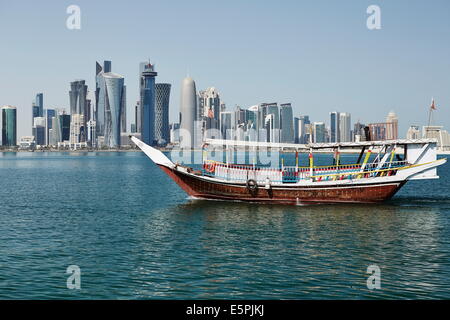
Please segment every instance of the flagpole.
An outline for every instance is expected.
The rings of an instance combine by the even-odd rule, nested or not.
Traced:
[[[434,98],[432,98],[432,102],[429,109],[428,125],[429,128],[431,124],[432,111],[436,108],[435,107]]]
[[[430,106],[429,112],[428,123],[428,127],[430,127],[431,121],[431,117],[432,109]]]

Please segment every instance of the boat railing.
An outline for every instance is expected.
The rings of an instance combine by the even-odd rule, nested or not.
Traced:
[[[407,161],[400,161],[386,162],[382,165],[378,162],[362,164],[344,164],[325,166],[304,167],[294,166],[284,166],[281,168],[271,168],[252,165],[246,165],[228,164],[212,161],[206,161],[203,167],[203,174],[212,177],[228,181],[245,182],[249,180],[254,180],[259,184],[265,184],[269,178],[271,184],[297,183],[301,180],[310,179],[314,181],[322,181],[366,178],[380,176],[392,175],[396,173],[396,169],[407,165]]]
[[[341,180],[348,179],[352,180],[364,178],[371,178],[376,177],[391,176],[397,173],[398,169],[407,167],[410,164],[406,161],[396,161],[392,162],[386,162],[381,165],[378,163],[371,163],[361,167],[358,171],[337,172],[331,173],[315,172],[315,174],[310,177],[312,181],[320,181]]]

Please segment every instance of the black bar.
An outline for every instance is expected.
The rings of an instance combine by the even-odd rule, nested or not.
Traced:
[[[363,146],[363,147],[359,155],[357,162],[357,164],[359,164],[365,151],[366,147],[367,146]]]

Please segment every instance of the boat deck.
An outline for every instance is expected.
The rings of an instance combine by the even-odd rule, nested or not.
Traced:
[[[316,182],[323,181],[332,181],[348,179],[354,180],[364,178],[387,176],[395,175],[399,169],[408,167],[409,163],[405,161],[386,162],[382,164],[375,163],[365,164],[348,164],[328,166],[303,167],[291,166],[284,166],[281,168],[274,168],[260,167],[249,165],[242,165],[226,164],[210,160],[205,162],[202,171],[202,175],[229,182],[245,182],[251,179],[260,184],[265,184],[269,178],[271,184],[276,184],[297,183],[303,180]]]

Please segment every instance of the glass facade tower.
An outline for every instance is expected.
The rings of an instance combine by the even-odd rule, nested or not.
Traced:
[[[15,107],[9,106],[5,106],[1,108],[2,114],[2,146],[8,146],[12,147],[17,145],[17,111]]]
[[[154,69],[154,65],[149,62],[145,64],[140,63],[142,70],[140,76],[140,96],[141,118],[141,136],[143,142],[149,145],[154,145],[156,141],[155,130],[155,104],[156,100],[155,95],[155,78],[157,74]]]
[[[171,84],[165,83],[157,83],[155,86],[156,103],[155,114],[155,139],[158,145],[164,146],[168,143],[170,139],[169,120],[169,106],[170,96]]]
[[[280,107],[281,107],[280,116],[281,137],[280,141],[283,143],[294,143],[294,133],[293,112],[292,107],[290,103],[286,104],[281,104]]]
[[[121,119],[123,112],[123,108],[125,108],[125,101],[124,96],[125,94],[124,77],[118,74],[117,74],[111,72],[103,74],[106,92],[105,99],[105,128],[104,141],[105,145],[111,148],[120,147],[121,127]]]

